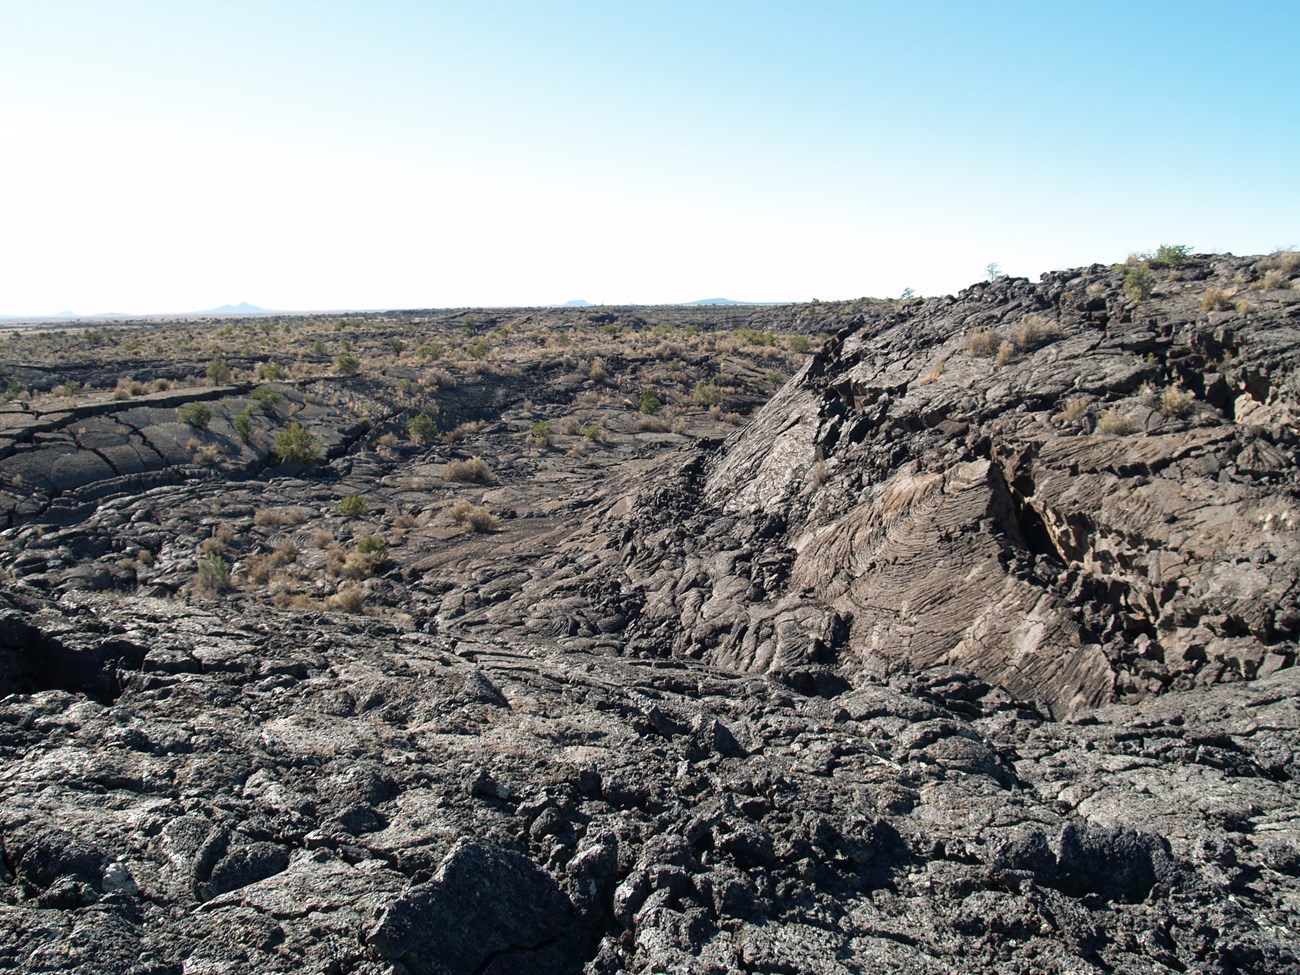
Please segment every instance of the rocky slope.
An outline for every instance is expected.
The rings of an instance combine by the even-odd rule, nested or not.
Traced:
[[[253,381],[206,388],[215,418],[204,433],[182,429],[169,395],[11,410],[0,462],[12,524],[0,542],[0,840],[0,970],[79,972],[867,972],[1271,972],[1300,970],[1300,874],[1296,432],[1300,262],[1200,256],[1155,272],[1146,298],[1125,293],[1126,268],[1094,268],[978,285],[953,298],[754,310],[736,335],[682,337],[624,310],[558,346],[522,311],[494,326],[491,369],[443,359],[438,382],[411,356],[340,377],[290,369],[245,442],[232,427]],[[418,339],[386,320],[352,339],[355,352],[474,336],[460,312]],[[291,418],[316,434],[329,457],[320,466],[277,465],[270,439]],[[768,378],[790,361],[761,329],[798,333],[836,333],[776,394]],[[446,436],[422,445],[397,440],[415,411],[431,413]],[[666,399],[667,420],[638,412],[647,385]]]

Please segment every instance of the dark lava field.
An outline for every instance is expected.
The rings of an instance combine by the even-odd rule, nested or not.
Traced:
[[[111,975],[506,975],[510,973],[927,973],[1277,973],[1300,968],[1300,254],[1191,256],[1162,249],[1159,259],[978,283],[955,296],[788,305],[449,310],[28,326],[0,336],[0,972]]]

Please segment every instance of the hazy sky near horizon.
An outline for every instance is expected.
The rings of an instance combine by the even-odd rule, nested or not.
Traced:
[[[982,277],[989,261],[1016,275],[1103,261],[1170,242],[1246,254],[1300,243],[1300,125],[1296,124],[1300,3],[1288,2],[955,2],[444,2],[261,0],[191,3],[0,0],[0,315],[185,312],[243,300],[274,310],[610,302],[654,303],[720,297],[764,302],[953,292]]]

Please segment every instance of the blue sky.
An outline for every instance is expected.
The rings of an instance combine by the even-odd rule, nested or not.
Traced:
[[[330,2],[96,2],[0,0],[0,314],[188,311],[243,300],[280,310],[689,300],[719,296],[760,301],[953,292],[982,277],[989,261],[1016,275],[1121,258],[1164,242],[1245,254],[1300,244],[1300,125],[1296,125],[1300,4],[896,2]]]

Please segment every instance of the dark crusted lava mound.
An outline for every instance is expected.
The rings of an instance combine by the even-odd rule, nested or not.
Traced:
[[[270,406],[248,442],[236,443],[223,418],[239,414],[231,386],[212,391],[213,417],[201,449],[230,441],[225,463],[195,469],[182,427],[155,400],[9,418],[14,442],[0,458],[11,528],[0,534],[0,714],[0,971],[166,975],[315,972],[343,975],[505,975],[509,973],[1267,973],[1300,971],[1300,759],[1297,441],[1300,299],[1293,261],[1196,256],[1125,291],[1126,269],[1094,268],[976,286],[955,297],[831,310],[840,331],[736,432],[704,408],[677,433],[610,414],[597,448],[520,447],[545,414],[610,391],[608,370],[530,361],[439,388],[442,422],[473,421],[468,441],[378,446],[386,422],[401,430],[415,393],[375,375],[285,382],[278,409],[318,432],[332,459],[312,469],[266,466]],[[334,578],[359,566],[311,537],[387,537],[346,614]],[[253,570],[296,566],[330,601],[264,599]],[[201,551],[229,553],[232,577],[208,599],[189,585]],[[428,507],[471,498],[501,514],[491,531],[473,532]],[[438,475],[472,452],[488,472],[469,484]],[[794,307],[753,309],[766,329],[813,313]],[[344,523],[337,499],[364,493],[372,510]],[[77,475],[51,475],[50,457]]]
[[[626,549],[637,586],[650,595],[639,626],[675,629],[674,648],[726,668],[769,673],[827,663],[851,680],[863,664],[902,660],[913,667],[958,666],[1064,714],[1107,702],[1270,674],[1294,663],[1300,627],[1300,526],[1297,421],[1300,417],[1300,293],[1243,289],[1242,310],[1206,311],[1207,298],[1250,281],[1252,261],[1201,258],[1186,263],[1152,300],[1132,301],[1119,286],[1125,271],[1099,267],[1047,275],[1039,285],[1004,278],[945,299],[913,302],[839,333],[742,431],[685,477],[676,494],[637,521]]]

